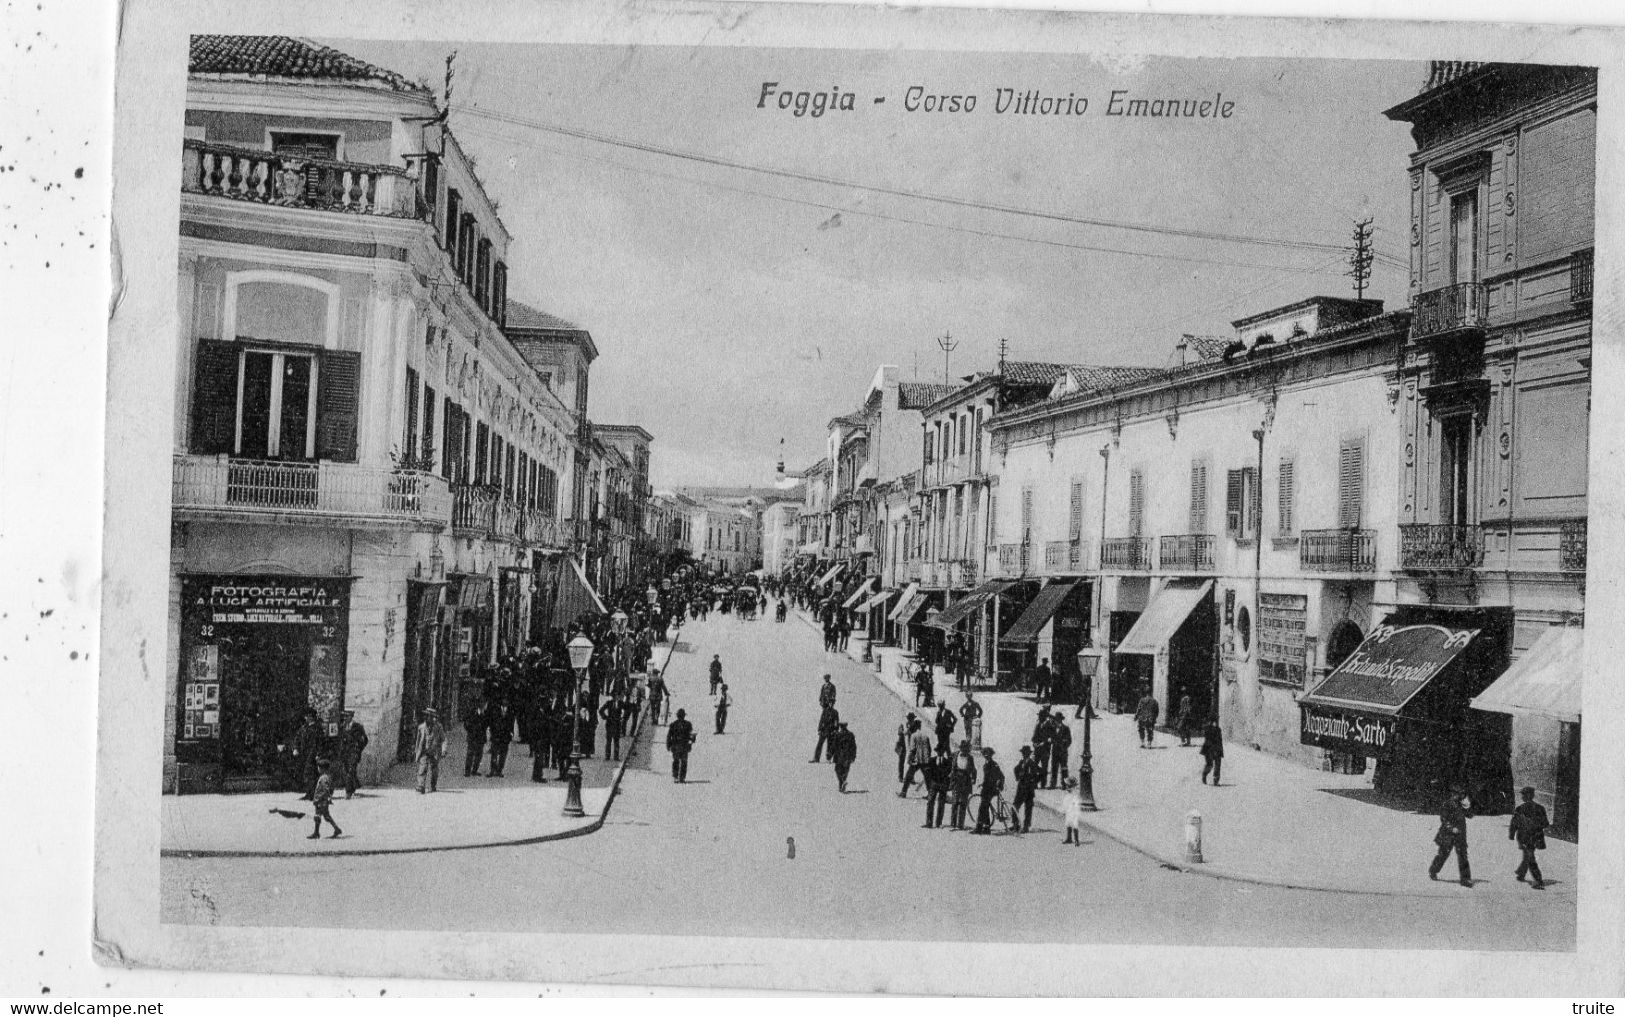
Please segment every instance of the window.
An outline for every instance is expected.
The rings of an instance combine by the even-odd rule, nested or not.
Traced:
[[[1257,471],[1253,466],[1227,472],[1226,517],[1226,534],[1235,539],[1250,539],[1258,535],[1259,497]]]
[[[1470,419],[1465,414],[1446,418],[1441,421],[1440,463],[1440,489],[1439,502],[1440,522],[1450,525],[1469,526],[1471,519],[1470,489],[1472,444]]]
[[[1069,513],[1068,536],[1069,540],[1075,543],[1081,541],[1083,528],[1083,482],[1075,480],[1070,483],[1069,500]]]
[[[420,457],[427,472],[433,472],[436,453],[434,445],[436,403],[436,392],[432,386],[425,386],[423,405],[422,443],[420,450]]]
[[[503,481],[503,489],[506,496],[511,500],[515,497],[516,487],[516,450],[510,442],[505,450]]]
[[[492,318],[501,328],[506,326],[507,265],[499,260],[494,266],[493,273]]]
[[[1207,464],[1202,461],[1193,461],[1191,466],[1189,523],[1188,532],[1192,534],[1205,533],[1207,528]]]
[[[1363,443],[1360,439],[1342,442],[1339,457],[1338,501],[1338,527],[1352,529],[1361,527],[1363,512],[1364,466]]]
[[[269,134],[271,151],[276,155],[293,158],[336,160],[340,158],[340,135],[332,133],[302,132],[282,132],[274,131]]]
[[[967,423],[968,417],[961,421],[958,431],[958,453],[961,457],[967,453]]]
[[[476,259],[474,269],[474,289],[476,302],[491,315],[491,305],[490,301],[491,241],[486,238],[481,238],[476,245]]]
[[[477,235],[474,216],[470,213],[464,212],[460,218],[457,251],[458,255],[456,267],[458,276],[467,286],[471,281]]]
[[[1450,196],[1449,275],[1451,284],[1474,282],[1478,279],[1477,258],[1477,190],[1473,189]]]
[[[454,188],[447,188],[446,223],[443,233],[444,247],[449,256],[455,271],[459,261],[459,252],[458,243],[461,225],[461,199],[458,190]]]
[[[195,454],[230,454],[247,458],[292,461],[326,460],[355,462],[359,354],[347,351],[256,347],[252,343],[199,340],[195,370],[190,449]]]
[[[923,439],[923,462],[927,465],[933,464],[933,434],[929,431],[925,431]]]
[[[1294,476],[1295,464],[1293,460],[1284,458],[1279,461],[1278,472],[1277,507],[1278,511],[1277,534],[1283,538],[1295,534],[1294,507]]]
[[[415,369],[408,367],[406,371],[405,414],[405,426],[400,458],[403,464],[416,458],[418,426],[418,413],[420,392],[418,375]]]
[[[473,482],[477,485],[484,485],[487,481],[488,460],[490,449],[490,430],[484,422],[476,423],[475,433],[474,462],[474,478]]]
[[[1145,488],[1143,470],[1135,469],[1130,472],[1129,485],[1129,536],[1135,538],[1142,537],[1144,529]]]

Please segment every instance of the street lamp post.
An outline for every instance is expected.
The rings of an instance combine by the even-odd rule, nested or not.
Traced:
[[[573,639],[567,646],[571,666],[576,676],[574,695],[572,701],[572,744],[566,777],[568,782],[566,802],[562,813],[567,817],[578,818],[586,816],[581,797],[582,772],[580,766],[581,757],[579,740],[581,693],[595,645],[583,634]]]
[[[1102,661],[1102,652],[1092,647],[1086,647],[1078,653],[1078,663],[1083,680],[1084,716],[1085,723],[1081,758],[1079,768],[1079,794],[1081,808],[1086,811],[1097,811],[1092,785],[1091,723],[1094,713],[1092,706],[1092,686]]]

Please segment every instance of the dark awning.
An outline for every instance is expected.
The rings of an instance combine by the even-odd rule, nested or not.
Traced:
[[[1479,629],[1454,628],[1432,623],[1395,625],[1392,616],[1368,635],[1358,648],[1309,693],[1300,698],[1300,705],[1331,708],[1390,716],[1396,715],[1463,651],[1479,633]]]
[[[976,588],[959,600],[951,604],[926,624],[933,627],[946,630],[951,628],[986,602],[1017,583],[1013,580],[991,580]]]
[[[573,558],[567,558],[561,560],[557,573],[557,595],[555,599],[552,623],[555,628],[565,629],[583,614],[606,614],[607,610],[588,581],[579,563]]]
[[[920,596],[919,583],[910,583],[902,592],[897,602],[887,617],[889,621],[897,621],[906,620],[901,617],[904,613]]]
[[[1076,584],[1067,582],[1052,582],[1041,590],[999,642],[1021,644],[1037,642],[1039,633],[1057,611]]]

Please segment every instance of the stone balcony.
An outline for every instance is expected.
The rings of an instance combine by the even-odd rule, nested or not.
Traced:
[[[187,139],[183,144],[182,192],[214,196],[266,205],[403,218],[422,218],[425,212],[415,180],[401,167],[344,162],[315,158],[281,156],[270,152]]]
[[[334,462],[287,462],[182,454],[173,457],[172,493],[174,514],[180,519],[208,519],[345,525],[363,527],[416,526],[441,529],[452,521],[454,505],[445,479],[419,471],[384,469]]]

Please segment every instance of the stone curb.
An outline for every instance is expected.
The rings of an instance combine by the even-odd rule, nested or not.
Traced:
[[[1287,879],[1271,879],[1205,863],[1189,863],[1179,856],[1162,852],[1091,823],[1085,818],[1084,825],[1096,834],[1141,854],[1166,869],[1222,880],[1272,887],[1330,893],[1340,893],[1387,897],[1457,898],[1465,891],[1453,881],[1441,881],[1445,884],[1438,888],[1430,887],[1413,890],[1387,890],[1336,884],[1316,883]],[[1041,795],[1035,797],[1035,806],[1057,817],[1063,817],[1064,811],[1047,802]],[[897,699],[907,705],[907,699],[883,677],[881,672],[876,672],[875,677]],[[821,630],[798,608],[795,615],[816,632]],[[1546,891],[1561,896],[1576,896],[1576,890]],[[848,658],[862,666],[867,666],[847,653]]]
[[[540,844],[588,835],[602,829],[618,792],[623,777],[636,752],[636,741],[642,731],[648,705],[638,715],[629,742],[629,747],[611,784],[602,809],[594,819],[580,826],[540,836],[466,844],[428,845],[422,847],[292,851],[280,851],[161,849],[159,856],[177,858],[325,858],[435,853]],[[682,628],[680,623],[670,640],[662,672],[668,666]]]

